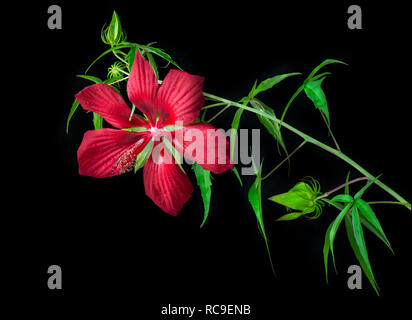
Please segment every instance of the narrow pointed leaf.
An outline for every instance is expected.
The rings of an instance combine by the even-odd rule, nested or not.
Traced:
[[[137,47],[135,46],[131,46],[129,51],[126,57],[126,61],[128,62],[128,69],[130,73],[133,65],[133,64],[135,56],[137,51]]]
[[[78,77],[91,81],[95,83],[103,83],[103,82],[100,78],[93,76],[88,75],[84,75],[80,74],[81,75],[75,75]]]
[[[133,127],[129,128],[125,128],[123,129],[122,130],[130,132],[134,132],[137,133],[146,131],[150,130],[146,127]]]
[[[336,202],[349,203],[347,202],[353,201],[353,197],[347,194],[341,194],[334,196],[331,200],[331,201]]]
[[[137,156],[134,168],[134,173],[135,173],[140,169],[143,167],[151,153],[153,149],[154,145],[154,141],[152,138],[143,149]]]
[[[157,80],[158,78],[159,80],[159,75],[157,66],[152,54],[148,52],[147,51],[146,55],[151,66],[155,74]]]
[[[253,93],[255,90],[257,85],[257,81],[256,79],[252,87],[252,88],[249,93],[247,97],[242,98],[242,100],[245,99],[250,100],[252,96],[253,97],[254,96]]]
[[[313,69],[313,70],[309,75],[307,79],[310,80],[319,70],[327,65],[331,64],[336,63],[347,65],[346,63],[339,60],[333,59],[327,59],[323,61],[323,62]]]
[[[349,195],[349,184],[347,184],[344,189],[344,194]],[[347,175],[345,183],[348,183],[349,182],[350,174],[350,170]]]
[[[323,247],[324,265],[325,269],[326,283],[328,283],[328,260],[330,248],[330,233],[333,223],[331,223],[328,228],[325,234],[324,246]],[[335,262],[334,263],[335,265]]]
[[[95,130],[103,128],[103,120],[102,116],[98,115],[100,114],[94,113],[93,114],[93,123]]]
[[[367,264],[362,255],[356,241],[352,225],[353,225],[351,216],[350,215],[346,215],[345,220],[345,225],[347,233],[348,239],[350,243],[356,257],[360,264],[363,271],[377,294],[378,296],[379,294],[379,289],[376,283],[376,281],[372,273],[367,266]]]
[[[192,169],[194,170],[199,188],[200,188],[204,206],[204,217],[202,222],[200,228],[202,228],[206,221],[209,213],[211,194],[211,176],[210,171],[202,168],[199,164],[195,163],[192,165]]]
[[[261,164],[260,169],[256,174],[256,178],[255,181],[250,188],[248,194],[248,200],[252,207],[256,217],[258,223],[258,227],[265,242],[266,247],[269,259],[273,273],[275,274],[274,266],[273,265],[269,248],[263,219],[262,207],[261,196],[261,172],[262,166]]]
[[[69,129],[69,124],[71,119],[73,115],[77,109],[79,105],[79,101],[76,99],[75,99],[70,110],[67,120],[66,125],[66,133],[68,133]]]
[[[123,43],[116,46],[114,46],[109,49],[105,51],[94,60],[89,66],[86,70],[85,73],[87,73],[94,64],[104,56],[113,51],[120,49],[128,48],[134,45],[130,43]]]
[[[230,136],[230,152],[231,160],[233,161],[234,154],[236,143],[236,138],[238,131],[240,120],[241,116],[243,112],[243,109],[239,108],[236,112],[233,119],[231,127],[232,128]]]
[[[367,189],[381,176],[379,174],[379,176],[373,179],[368,181],[368,183],[357,192],[354,197],[355,199],[360,198]]]
[[[159,56],[170,63],[175,66],[179,69],[182,70],[182,68],[173,60],[169,54],[165,53],[162,49],[150,46],[151,45],[143,45],[127,42],[123,42],[118,45],[123,45],[128,47],[132,47],[134,46],[138,48],[139,49],[144,50],[147,52],[149,52]]]
[[[270,89],[277,84],[287,78],[293,76],[297,75],[301,75],[301,73],[295,72],[293,73],[289,73],[275,76],[267,79],[261,82],[249,95],[250,98],[253,98],[258,94],[265,91]]]
[[[371,273],[372,273],[372,269],[369,260],[366,245],[362,228],[359,215],[358,209],[356,205],[353,206],[352,215],[352,226],[354,234],[355,240],[359,249],[361,255],[366,264],[366,266]]]
[[[359,210],[361,215],[361,218],[364,217],[368,223],[365,224],[365,221],[363,224],[372,232],[386,244],[392,252],[393,254],[393,251],[389,242],[381,226],[377,217],[373,210],[368,203],[363,200],[359,198],[355,200],[355,204]]]
[[[234,173],[238,180],[241,186],[243,186],[242,180],[238,171],[236,167],[233,167],[232,170],[233,174]]]
[[[272,120],[262,116],[258,114],[257,116],[259,120],[265,127],[268,131],[275,139],[277,141],[278,145],[280,145],[284,151],[287,156],[288,154],[284,140],[280,130],[280,127],[278,123]],[[250,102],[252,106],[256,109],[262,110],[273,117],[276,118],[276,116],[273,109],[269,107],[259,100],[257,99],[253,99],[255,100]]]
[[[307,96],[313,103],[315,107],[321,110],[321,111],[325,116],[327,120],[328,124],[329,127],[330,125],[330,120],[328,106],[327,102],[326,97],[322,88],[321,87],[322,81],[326,78],[321,78],[323,79],[307,82],[304,86],[304,90]]]
[[[186,174],[185,170],[184,170],[182,165],[183,161],[182,155],[179,153],[168,138],[164,136],[161,139],[165,148],[165,149],[169,154],[171,156],[175,159],[175,163],[179,166],[182,171],[182,172]]]
[[[329,233],[330,249],[332,254],[333,262],[334,260],[335,261],[334,257],[334,253],[333,246],[336,233],[344,217],[348,212],[352,206],[353,202],[352,201],[347,204],[331,224],[331,229]],[[336,271],[336,267],[335,263],[334,261],[335,271]]]
[[[294,212],[283,215],[275,221],[287,221],[294,220],[300,217],[305,214],[307,213],[305,212]]]

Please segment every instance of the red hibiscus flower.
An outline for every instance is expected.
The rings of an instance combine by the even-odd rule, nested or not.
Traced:
[[[218,174],[234,167],[230,162],[229,149],[224,133],[205,123],[192,123],[197,119],[204,104],[203,87],[204,78],[177,70],[170,70],[160,87],[149,63],[137,52],[127,85],[127,92],[130,100],[146,117],[148,121],[134,114],[129,120],[131,110],[117,92],[106,84],[95,84],[87,87],[77,94],[76,98],[83,108],[101,115],[107,122],[118,129],[105,128],[86,132],[78,151],[79,174],[99,178],[118,175],[132,170],[137,162],[145,161],[143,171],[145,192],[163,211],[176,216],[191,195],[193,187],[188,177],[175,162],[165,161],[165,153],[151,151],[158,147],[164,147],[164,142],[159,137],[167,133],[172,144],[185,158],[199,163],[203,168]],[[175,123],[182,124],[172,131],[168,131]],[[196,149],[194,153],[184,151],[189,148]],[[213,130],[216,134],[212,137],[207,133]],[[190,141],[193,136],[197,137],[195,141]],[[216,139],[221,142],[223,137],[223,143],[216,143]]]

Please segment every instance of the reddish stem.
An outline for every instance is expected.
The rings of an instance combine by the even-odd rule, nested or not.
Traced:
[[[351,184],[354,183],[365,180],[369,180],[369,178],[365,177],[360,177],[347,182],[325,193],[318,198],[321,198],[326,197],[331,194],[346,186]]]

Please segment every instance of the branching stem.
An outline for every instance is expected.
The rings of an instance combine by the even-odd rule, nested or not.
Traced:
[[[318,199],[320,199],[326,197],[335,192],[346,186],[350,185],[350,184],[365,180],[369,180],[369,178],[365,177],[361,177],[352,180],[340,185],[337,187],[325,193],[318,197]]]
[[[330,153],[344,161],[357,170],[364,176],[370,180],[374,180],[374,183],[384,190],[398,201],[403,203],[411,211],[411,204],[395,191],[385,184],[376,178],[366,170],[353,160],[344,154],[340,151],[329,146],[319,141],[304,133],[292,126],[284,122],[282,124],[283,127],[304,139],[305,141],[315,145],[320,148]],[[238,108],[241,108],[256,114],[259,114],[267,118],[272,120],[280,125],[282,121],[275,117],[261,110],[255,109],[233,101],[217,96],[208,93],[204,93],[205,97],[216,101],[217,102],[222,102]]]
[[[272,174],[281,166],[293,156],[299,149],[305,145],[307,141],[304,140],[298,147],[294,150],[285,158],[273,169],[266,175],[262,178],[260,179],[263,180],[267,178]]]

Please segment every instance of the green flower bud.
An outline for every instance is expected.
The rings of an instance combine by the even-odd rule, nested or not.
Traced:
[[[295,212],[289,213],[276,220],[292,220],[297,218],[303,215],[309,214],[315,212],[311,219],[319,217],[322,211],[322,206],[325,204],[317,197],[320,193],[320,186],[318,182],[312,179],[313,180],[307,182],[303,181],[298,183],[291,189],[287,192],[270,197],[269,200],[273,201],[284,206],[289,210],[296,210]]]
[[[102,41],[105,43],[113,46],[118,44],[126,39],[126,36],[122,29],[122,28],[119,17],[115,11],[113,13],[112,19],[108,27],[106,28],[103,27],[101,34]]]

